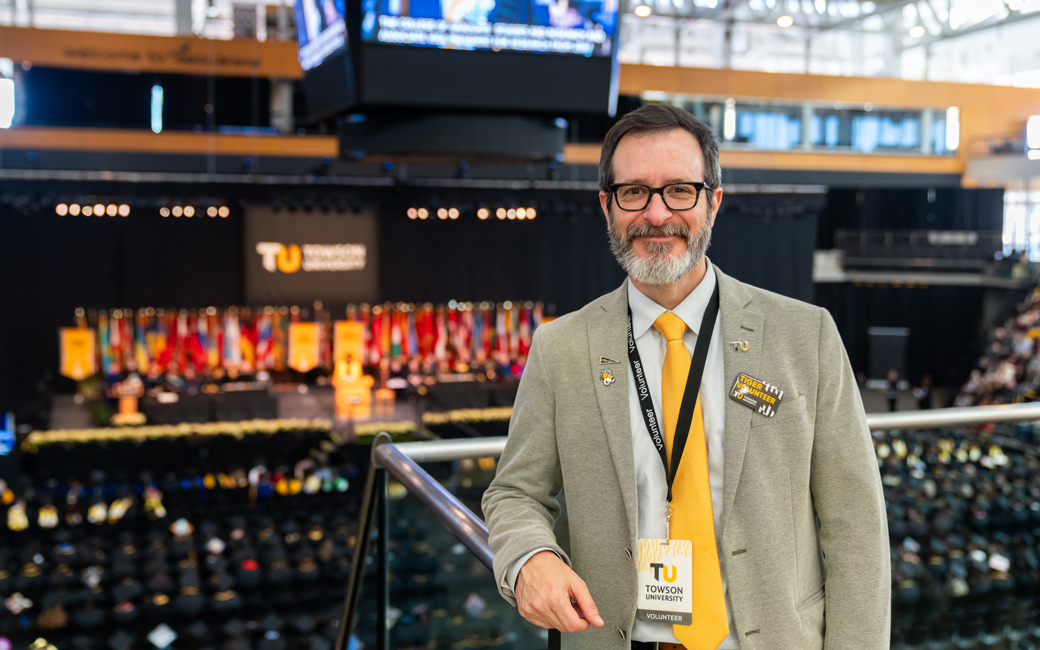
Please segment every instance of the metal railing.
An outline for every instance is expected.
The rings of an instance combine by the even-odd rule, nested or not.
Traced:
[[[373,522],[378,523],[376,536],[377,610],[376,647],[381,650],[390,648],[387,621],[388,595],[388,523],[385,494],[389,475],[397,480],[432,513],[436,520],[461,542],[487,569],[492,570],[493,553],[488,544],[488,530],[484,522],[417,464],[501,456],[507,437],[398,443],[393,443],[388,433],[380,433],[373,442],[370,468],[367,476],[347,591],[335,650],[346,650],[360,599],[365,560],[368,555]],[[1004,423],[1040,420],[1040,402],[1035,403],[868,414],[867,423],[871,431],[898,429],[915,430],[994,423]],[[1040,457],[1040,447],[1002,438],[1002,445]],[[560,636],[557,630],[549,630],[549,649],[559,648]]]

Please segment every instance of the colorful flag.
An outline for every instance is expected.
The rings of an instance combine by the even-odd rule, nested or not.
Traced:
[[[95,330],[84,327],[75,328],[63,328],[59,329],[60,349],[60,369],[61,375],[79,381],[96,374]]]
[[[236,371],[240,368],[242,360],[240,338],[240,330],[237,309],[235,313],[229,311],[225,313],[224,340],[223,363],[224,367],[228,369],[234,368]]]

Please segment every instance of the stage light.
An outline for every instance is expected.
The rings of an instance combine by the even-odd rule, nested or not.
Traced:
[[[118,206],[114,204],[109,204],[106,209],[106,213],[110,216],[116,216],[118,213]]]
[[[158,135],[162,130],[163,90],[162,86],[158,85],[153,85],[151,92],[151,130]]]
[[[89,217],[93,215],[93,210],[92,206],[88,205],[84,205],[82,208],[82,212],[83,216]]]
[[[93,215],[100,217],[105,215],[105,206],[102,204],[97,204],[93,206]]]
[[[516,208],[516,218],[521,220],[525,220],[527,216],[527,212],[525,208]]]
[[[65,216],[69,213],[69,208],[66,204],[62,203],[55,206],[55,211],[58,216]]]
[[[791,27],[794,23],[794,19],[788,15],[783,15],[777,19],[777,23],[780,27],[785,28]]]
[[[957,150],[959,146],[960,130],[959,107],[951,107],[947,109],[946,118],[946,149],[951,152]]]
[[[477,211],[477,215],[480,220],[487,220],[490,215],[488,208],[479,208]]]
[[[130,209],[129,205],[125,204],[121,204],[118,208],[118,214],[123,217],[127,217],[130,213]]]
[[[218,210],[218,214],[220,218],[227,218],[229,215],[229,208],[226,206],[221,206]]]
[[[418,211],[418,215],[419,219],[424,220],[429,216],[429,211],[425,208],[419,208]]]
[[[178,218],[182,216],[183,212],[183,210],[181,206],[174,206],[172,209],[172,215],[176,218]]]
[[[413,208],[408,208],[407,213],[408,218],[413,220],[417,218],[418,214],[418,212],[416,208],[412,207]]]
[[[534,219],[536,216],[536,209],[532,207],[527,209],[527,219],[530,220]]]
[[[647,5],[641,5],[636,7],[634,11],[635,15],[639,17],[647,17],[651,15],[651,7]]]
[[[515,220],[517,216],[517,212],[516,210],[511,208],[507,212],[507,218],[510,220]]]
[[[916,25],[911,27],[909,31],[910,36],[914,38],[922,38],[926,33],[926,29],[920,25]]]
[[[184,213],[185,217],[190,218],[194,216],[195,212],[195,211],[194,207],[190,206],[185,206],[184,209]]]
[[[458,218],[459,216],[459,212],[458,208],[452,208],[448,210],[448,215],[450,219],[454,220]]]
[[[69,216],[78,216],[81,210],[79,204],[71,204],[69,207]]]
[[[437,214],[438,218],[442,220],[447,219],[448,215],[448,211],[444,208],[440,208],[437,210]]]
[[[170,209],[166,207],[161,207],[159,211],[160,215],[165,218],[169,216],[170,214]]]
[[[735,100],[732,98],[726,99],[724,117],[724,138],[727,140],[733,140],[736,134],[736,121]]]
[[[206,212],[208,217],[215,218],[217,215],[217,208],[214,206],[209,206]]]
[[[496,216],[499,220],[503,220],[507,218],[507,213],[505,209],[500,207],[496,211]]]

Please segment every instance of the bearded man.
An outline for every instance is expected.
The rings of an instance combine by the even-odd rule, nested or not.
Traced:
[[[888,536],[880,478],[856,382],[835,326],[827,311],[744,284],[709,263],[705,254],[723,195],[718,147],[709,127],[678,108],[657,103],[625,115],[607,135],[599,164],[600,197],[613,253],[629,276],[619,289],[537,330],[515,404],[506,449],[483,503],[500,591],[530,623],[564,632],[564,645],[585,650],[670,649],[802,650],[888,647],[890,590]],[[566,492],[571,550],[566,554],[553,531],[560,491]]]

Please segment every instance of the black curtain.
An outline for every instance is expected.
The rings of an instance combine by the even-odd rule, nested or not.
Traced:
[[[0,202],[0,239],[6,246],[0,259],[0,303],[4,311],[0,324],[0,413],[13,410],[23,419],[35,417],[45,386],[53,387],[57,379],[59,356],[57,328],[74,325],[74,310],[78,307],[97,309],[159,307],[192,308],[242,303],[242,226],[240,213],[234,208],[228,218],[162,218],[155,209],[135,208],[128,217],[58,217],[52,208],[18,210]]]

